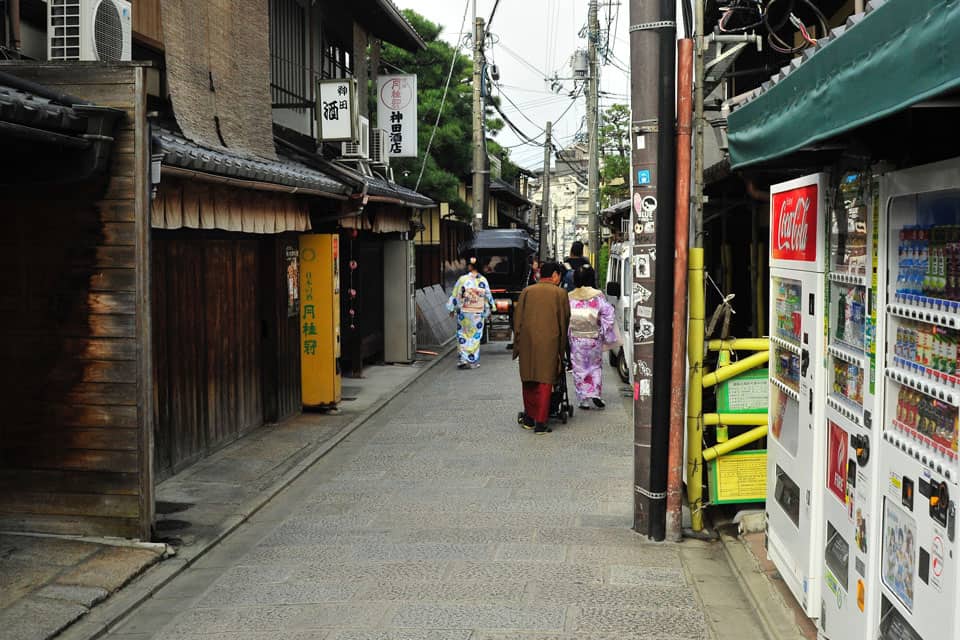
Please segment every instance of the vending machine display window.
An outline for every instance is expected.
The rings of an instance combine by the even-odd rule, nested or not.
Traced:
[[[845,175],[842,179],[836,194],[837,201],[831,209],[830,236],[830,272],[842,274],[865,276],[868,269],[868,230],[866,198],[868,177],[856,171]]]

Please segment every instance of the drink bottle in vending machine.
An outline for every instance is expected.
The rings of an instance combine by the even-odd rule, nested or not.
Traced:
[[[819,616],[822,547],[820,479],[823,473],[823,392],[825,381],[823,364],[824,292],[826,205],[827,174],[816,174],[773,186],[771,190],[770,289],[770,397],[767,478],[767,552],[794,595],[809,617]]]

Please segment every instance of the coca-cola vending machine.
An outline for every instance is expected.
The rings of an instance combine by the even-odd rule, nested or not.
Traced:
[[[824,474],[824,383],[825,233],[827,214],[827,174],[820,173],[771,186],[770,297],[770,349],[769,372],[770,390],[766,511],[768,554],[797,600],[812,619],[819,616],[823,538],[821,485]]]

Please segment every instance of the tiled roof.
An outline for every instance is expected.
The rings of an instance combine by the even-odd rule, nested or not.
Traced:
[[[367,184],[367,191],[369,195],[373,195],[398,199],[405,205],[416,207],[430,207],[436,204],[432,199],[417,192],[411,189],[378,177],[368,177],[364,177]]]
[[[68,106],[57,104],[50,100],[28,92],[0,85],[0,120],[38,129],[59,132],[57,133],[81,135],[87,132],[87,117]]]
[[[274,161],[255,158],[198,145],[177,134],[165,129],[154,127],[153,142],[163,156],[162,162],[167,165],[221,176],[309,189],[347,196],[351,191],[350,187],[335,179],[310,167],[291,161]]]

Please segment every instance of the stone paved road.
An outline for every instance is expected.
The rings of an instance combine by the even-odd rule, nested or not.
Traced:
[[[515,416],[520,402],[516,368],[501,344],[486,346],[480,370],[457,371],[453,357],[442,363],[338,447],[221,544],[122,622],[108,637],[114,640],[178,639],[465,640],[572,640],[576,638],[691,640],[711,637],[692,575],[680,556],[690,545],[649,544],[631,531],[632,438],[628,418],[613,369],[606,368],[608,410],[578,413],[567,426],[555,425],[555,433],[539,437],[516,426]]]

